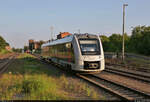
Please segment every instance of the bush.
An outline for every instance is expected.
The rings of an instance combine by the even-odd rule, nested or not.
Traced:
[[[4,49],[2,49],[1,51],[0,49],[0,54],[5,54],[10,53],[12,52]]]
[[[33,79],[35,80],[29,79],[28,80],[24,80],[22,84],[22,89],[23,93],[31,93],[37,91],[41,91],[43,87],[43,83],[41,81],[37,80]]]

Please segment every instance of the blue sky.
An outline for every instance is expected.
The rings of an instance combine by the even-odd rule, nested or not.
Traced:
[[[17,47],[21,48],[26,44],[28,44],[28,39],[42,40],[46,40],[50,39],[51,35],[50,34],[50,27],[53,26],[55,35],[56,35],[60,32],[69,32],[73,33],[76,32],[77,34],[79,28],[81,31],[81,33],[87,33],[85,32],[96,34],[102,34],[109,35],[113,33],[122,33],[122,7],[123,3],[128,3],[129,6],[126,9],[126,18],[125,31],[129,34],[131,34],[132,26],[134,27],[138,25],[150,25],[150,12],[149,14],[150,8],[150,0],[0,0],[0,35],[4,37],[10,44],[13,47]]]

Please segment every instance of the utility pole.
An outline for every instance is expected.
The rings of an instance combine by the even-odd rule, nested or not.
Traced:
[[[53,31],[54,27],[52,26],[50,27],[51,33],[51,42],[53,39]]]
[[[124,38],[124,31],[125,19],[125,7],[129,5],[127,4],[123,4],[123,23],[122,34],[123,38],[122,47],[122,59],[124,62],[124,47],[125,49],[124,45],[125,47]]]
[[[78,33],[80,34],[80,29],[78,29]]]

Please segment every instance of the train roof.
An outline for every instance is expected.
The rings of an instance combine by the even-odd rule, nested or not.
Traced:
[[[87,38],[97,38],[97,35],[90,34],[86,33],[87,34],[76,34],[70,35],[64,38],[55,40],[44,44],[43,43],[42,47],[47,46],[55,45],[59,44],[68,43],[66,42],[71,42],[73,40],[73,36],[76,36],[78,40],[79,39],[80,39],[84,38],[82,39]]]
[[[73,38],[73,35],[70,35],[66,37],[61,39],[58,39],[54,41],[43,44],[42,47],[47,46],[55,45],[59,44],[68,43],[66,42],[71,42]]]
[[[99,36],[95,35],[86,33],[84,34],[75,34],[78,39],[84,39],[87,38],[85,39],[92,38],[97,38]]]

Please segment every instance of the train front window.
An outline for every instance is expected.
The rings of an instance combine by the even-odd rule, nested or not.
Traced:
[[[100,45],[98,40],[96,39],[79,39],[80,46],[82,54],[85,55],[99,55],[100,53],[100,46],[98,45]]]

